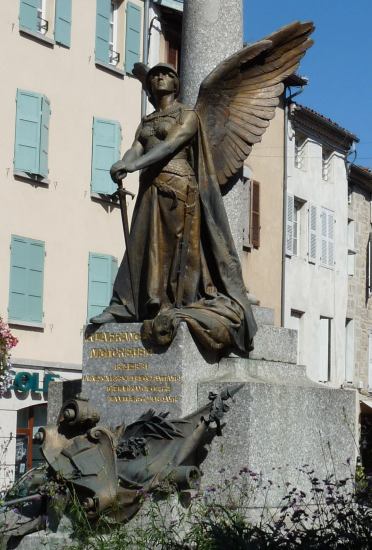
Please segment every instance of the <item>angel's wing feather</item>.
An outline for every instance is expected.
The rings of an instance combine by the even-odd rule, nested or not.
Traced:
[[[250,152],[253,145],[261,140],[262,136],[275,114],[275,109],[284,90],[283,80],[296,71],[301,59],[313,42],[308,38],[314,28],[312,23],[302,23],[296,22],[283,28],[257,43],[244,48],[221,63],[205,78],[201,85],[197,102],[195,108],[204,123],[210,143],[217,176],[220,185],[224,185],[230,177],[237,172]]]

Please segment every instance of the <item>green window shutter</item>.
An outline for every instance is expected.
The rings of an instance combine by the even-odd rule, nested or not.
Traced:
[[[91,190],[96,193],[111,194],[116,190],[116,186],[111,179],[110,172],[111,165],[120,159],[121,129],[119,122],[97,118],[94,118],[93,123],[92,167]]]
[[[111,0],[97,0],[96,25],[95,55],[96,61],[100,61],[104,63],[109,63],[109,45],[110,23],[110,14]]]
[[[20,0],[19,23],[21,29],[23,28],[35,32],[39,32],[38,17],[38,11],[41,7],[41,0]]]
[[[34,174],[39,174],[40,142],[42,98],[40,94],[21,90],[17,90],[16,130],[15,135],[15,147],[14,168],[18,170]]]
[[[141,33],[141,9],[136,5],[128,1],[126,15],[126,33],[125,56],[125,70],[127,73],[131,73],[135,63],[140,61]]]
[[[39,169],[38,174],[45,177],[48,175],[48,151],[49,131],[50,109],[50,103],[48,99],[43,95],[42,102],[41,127],[40,135],[39,164]]]
[[[71,47],[71,34],[72,12],[72,7],[71,0],[56,0],[55,17],[55,24],[54,37],[56,42],[63,45],[67,47]]]
[[[88,319],[102,312],[102,310],[108,306],[112,296],[113,276],[113,271],[117,265],[116,259],[109,255],[94,253],[89,253],[89,269],[88,292]]]
[[[45,255],[43,242],[13,235],[11,245],[11,259],[10,274],[9,297],[9,319],[14,320],[30,322],[41,323],[43,316],[43,289],[44,257]]]

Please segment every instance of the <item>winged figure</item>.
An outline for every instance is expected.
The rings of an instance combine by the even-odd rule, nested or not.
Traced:
[[[274,115],[284,88],[283,81],[296,71],[301,59],[311,44],[312,23],[295,22],[272,34],[263,40],[242,49],[218,65],[202,82],[195,107],[191,108],[178,101],[180,84],[177,72],[171,65],[160,63],[150,69],[142,64],[135,64],[134,73],[141,81],[156,111],[143,118],[137,130],[132,147],[111,169],[112,179],[119,184],[128,172],[141,171],[139,191],[134,211],[127,249],[117,275],[110,305],[99,315],[91,319],[92,323],[143,321],[149,336],[159,344],[170,344],[180,321],[185,321],[201,345],[212,350],[233,349],[244,354],[251,349],[256,326],[244,286],[240,264],[231,234],[221,195],[221,188],[238,173],[255,143],[259,142]]]

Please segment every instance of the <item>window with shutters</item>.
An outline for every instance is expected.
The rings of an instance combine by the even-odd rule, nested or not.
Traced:
[[[30,34],[50,43],[57,43],[69,48],[71,44],[72,3],[72,0],[20,0],[19,19],[19,28],[23,33]]]
[[[22,90],[17,90],[16,105],[16,119],[15,138],[14,161],[14,174],[44,180],[48,175],[48,146],[49,136],[50,102],[46,96],[33,92]]]
[[[334,248],[335,250],[334,235],[334,212],[328,209],[322,207],[320,217],[320,235],[321,241],[320,258],[320,262],[322,266],[330,268],[334,268],[335,263]]]
[[[287,198],[286,221],[286,254],[289,256],[300,255],[301,250],[302,230],[302,226],[303,222],[302,218],[303,214],[303,207],[305,203],[303,200],[288,193]]]
[[[114,281],[117,273],[118,266],[116,258],[110,255],[95,253],[89,253],[88,286],[88,293],[87,316],[88,320],[92,317],[99,314],[109,305],[112,294]]]
[[[356,253],[355,246],[355,221],[349,219],[348,222],[347,232],[348,234],[348,275],[355,275],[355,257]]]
[[[332,358],[331,339],[332,319],[327,317],[322,317],[321,315],[319,326],[319,371],[318,378],[320,382],[328,382],[331,378],[331,364]]]
[[[44,263],[45,251],[44,242],[20,236],[13,235],[11,241],[10,277],[9,288],[9,294],[8,317],[9,323],[28,324],[38,326],[42,325],[43,317],[43,293]]]
[[[95,117],[93,120],[92,137],[92,159],[91,182],[91,189],[92,193],[105,194],[113,194],[116,190],[116,186],[112,180],[110,174],[110,168],[116,161],[120,159],[121,137],[121,127],[119,122]]]
[[[134,63],[139,62],[141,57],[142,8],[140,4],[126,0],[96,0],[96,26],[95,57],[96,65],[112,69],[124,76],[124,72],[131,74]]]

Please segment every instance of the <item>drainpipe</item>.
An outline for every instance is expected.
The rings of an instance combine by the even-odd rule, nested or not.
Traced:
[[[143,32],[143,62],[146,66],[148,64],[149,46],[149,20],[150,0],[144,0],[144,9]],[[141,101],[141,119],[146,113],[147,96],[144,90],[142,90]]]
[[[289,119],[288,112],[292,99],[302,93],[306,84],[304,84],[300,89],[287,97],[284,98],[284,159],[283,182],[283,209],[282,222],[283,226],[282,237],[282,265],[281,298],[281,326],[284,327],[285,313],[285,278],[286,272],[285,268],[286,256],[286,217],[287,195],[288,160],[288,123]]]

